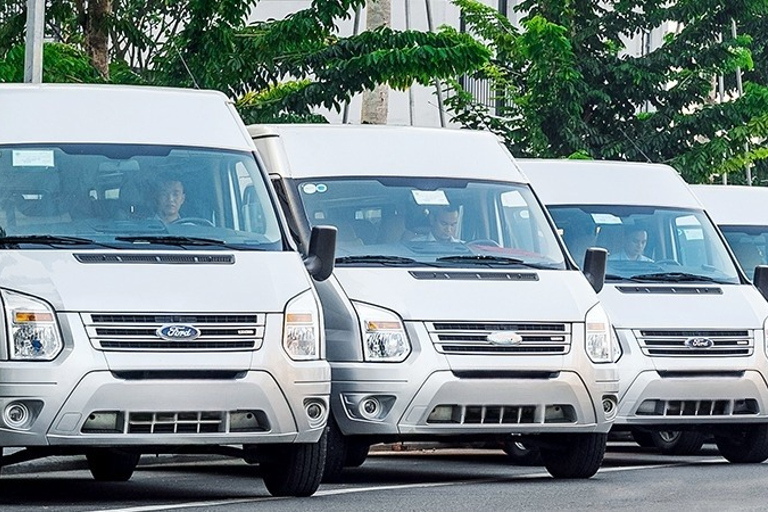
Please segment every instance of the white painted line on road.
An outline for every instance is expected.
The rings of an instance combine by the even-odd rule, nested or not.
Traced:
[[[313,495],[314,497],[344,495],[348,494],[406,489],[430,488],[446,486],[508,482],[519,480],[545,478],[550,477],[549,472],[537,472],[506,477],[469,480],[376,486],[344,488],[320,490]],[[285,499],[293,499],[267,496],[255,498],[235,498],[227,500],[193,502],[161,505],[150,505],[117,509],[103,509],[90,512],[153,512],[205,507],[205,508],[238,504],[254,503]],[[606,473],[652,469],[667,468],[704,463],[708,464],[717,463],[726,463],[724,458],[690,461],[683,461],[664,464],[628,466],[605,468],[599,469],[598,473]]]

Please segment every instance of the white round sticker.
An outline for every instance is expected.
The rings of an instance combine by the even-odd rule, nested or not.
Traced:
[[[306,194],[313,194],[317,191],[317,187],[313,184],[312,183],[308,183],[304,185],[303,186],[303,192]]]
[[[316,191],[319,193],[323,193],[327,191],[327,185],[323,184],[318,184],[316,187]]]

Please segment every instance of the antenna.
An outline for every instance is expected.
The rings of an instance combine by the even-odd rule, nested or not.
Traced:
[[[624,136],[641,155],[646,159],[648,163],[653,163],[653,162],[643,151],[626,133],[621,127],[620,125],[616,125],[619,130]]]
[[[195,89],[200,89],[200,87],[197,81],[188,66],[185,60],[180,52],[176,46],[175,43],[172,42],[173,47],[176,51],[186,71],[192,80],[194,85]]]

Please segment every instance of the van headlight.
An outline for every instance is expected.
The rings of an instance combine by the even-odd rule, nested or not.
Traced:
[[[613,342],[611,334],[612,329],[606,313],[601,305],[599,304],[589,310],[585,318],[586,342],[586,351],[589,358],[595,363],[608,363],[613,362]]]
[[[361,324],[363,343],[363,350],[364,360],[374,362],[401,362],[407,358],[411,351],[411,347],[402,322],[398,315],[393,312],[373,306],[352,301],[352,303],[358,315]]]
[[[291,299],[287,304],[284,315],[284,328],[283,347],[292,360],[311,360],[320,358],[320,313],[314,295],[309,290]]]
[[[54,311],[48,304],[41,300],[6,290],[0,292],[3,300],[7,322],[7,333],[10,346],[10,360],[33,360],[48,361],[52,360],[61,352],[63,345]]]

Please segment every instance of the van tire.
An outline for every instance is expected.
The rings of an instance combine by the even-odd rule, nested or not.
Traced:
[[[291,496],[300,497],[310,496],[316,492],[321,482],[325,460],[326,446],[326,433],[323,434],[317,443],[306,443],[265,445],[259,449],[265,456],[265,462],[261,463],[263,481],[268,491],[272,496],[281,497]]]
[[[642,430],[634,429],[631,431],[631,435],[634,442],[638,445],[643,448],[656,448],[651,432],[646,431]]]
[[[342,471],[346,465],[348,450],[348,440],[341,431],[332,414],[328,419],[326,431],[327,441],[327,448],[322,481],[326,483],[340,482]]]
[[[694,431],[665,431],[655,431],[651,433],[654,445],[665,455],[695,455],[699,453],[706,439],[706,434]]]
[[[344,467],[353,468],[361,466],[364,463],[368,456],[370,448],[369,442],[347,439],[346,454],[344,463]]]
[[[86,458],[89,470],[96,481],[105,482],[124,482],[129,480],[138,464],[140,457],[140,453],[136,453],[114,448],[95,448],[90,450],[86,454]]]
[[[587,434],[567,434],[552,436],[548,436],[551,441],[560,445],[559,447],[546,447],[542,446],[540,450],[544,465],[548,471],[554,478],[563,479],[583,479],[592,477],[598,470],[602,463],[606,448],[607,434],[597,433],[589,433]]]
[[[543,465],[543,461],[541,453],[538,447],[513,439],[504,440],[502,449],[506,453],[508,462],[522,466],[539,466]]]
[[[733,436],[715,436],[715,442],[722,456],[732,463],[761,463],[768,459],[768,424],[755,424],[753,425],[742,425],[740,430],[733,429],[737,433]]]

